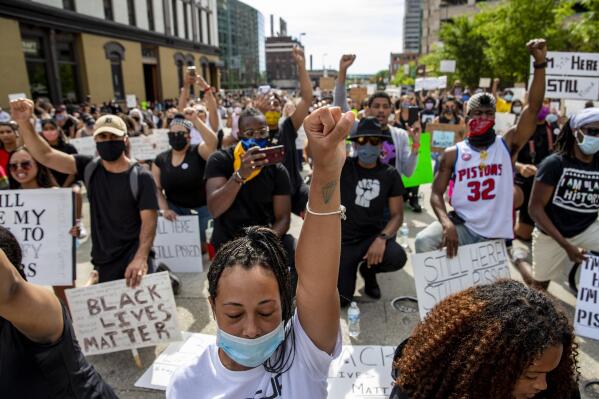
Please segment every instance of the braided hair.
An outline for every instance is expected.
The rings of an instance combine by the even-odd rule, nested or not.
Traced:
[[[447,298],[437,305],[417,327],[406,345],[400,358],[394,365],[400,374],[396,382],[400,389],[413,399],[437,398],[441,399],[474,398],[510,398],[517,382],[527,368],[550,346],[563,345],[562,357],[557,367],[546,375],[547,387],[543,394],[544,399],[569,399],[576,386],[578,371],[576,364],[577,346],[572,328],[565,314],[547,294],[527,287],[522,283],[512,280],[502,280],[492,284],[469,288]]]
[[[22,263],[22,250],[16,238],[6,227],[0,226],[0,247],[5,253],[8,259],[18,271],[21,276],[26,280],[26,275]]]
[[[257,226],[244,228],[244,234],[240,237],[225,244],[220,248],[213,261],[207,274],[210,299],[214,302],[217,295],[218,283],[222,274],[225,269],[240,266],[247,270],[256,267],[262,267],[273,272],[278,284],[281,301],[283,322],[286,328],[285,339],[279,347],[274,356],[266,360],[263,365],[266,371],[273,373],[284,373],[291,367],[295,353],[295,337],[293,332],[292,319],[294,309],[291,285],[287,259],[279,237],[269,228]],[[287,345],[291,345],[291,349],[287,351]],[[290,356],[285,356],[288,351]]]
[[[559,134],[556,139],[554,148],[556,153],[563,155],[567,155],[575,158],[574,146],[577,144],[575,136],[570,126],[570,119],[568,119],[562,128]]]

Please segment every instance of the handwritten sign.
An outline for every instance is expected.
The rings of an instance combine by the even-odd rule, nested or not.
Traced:
[[[69,231],[75,223],[72,189],[37,189],[0,191],[0,225],[10,230],[16,237],[23,251],[23,258],[22,263],[29,282],[42,285],[71,285],[75,278],[74,271],[74,239],[69,235]]]
[[[443,152],[448,147],[453,146],[457,142],[462,141],[465,127],[461,125],[443,124],[436,124],[430,123],[426,125],[427,131],[431,133],[431,152]]]
[[[160,153],[170,149],[170,146],[168,140],[167,129],[154,129],[151,135],[143,135],[135,137],[131,137],[129,140],[131,149],[131,156],[137,160],[153,160]]]
[[[496,112],[495,117],[495,132],[504,135],[510,128],[514,126],[516,119],[516,115],[511,113]]]
[[[150,346],[160,343],[182,340],[178,324],[176,307],[168,272],[146,275],[137,289],[127,288],[124,279],[65,291],[71,312],[76,335],[84,355],[93,355]]]
[[[157,229],[153,248],[156,255],[156,261],[165,263],[174,272],[191,272],[200,273],[203,269],[198,216],[178,216],[175,221],[170,221],[161,216],[158,219]]]
[[[491,283],[500,278],[509,278],[508,259],[504,241],[499,240],[478,243],[459,247],[457,257],[448,259],[445,250],[414,254],[412,260],[420,314],[422,319],[439,302],[450,295],[475,285]]]
[[[491,78],[483,78],[481,77],[479,81],[479,87],[482,88],[490,88],[491,86]]]
[[[418,78],[415,81],[415,91],[417,92],[423,90],[431,90],[445,88],[447,85],[447,76],[442,76],[438,77]]]
[[[354,399],[379,398],[388,398],[392,389],[391,371],[395,347],[389,346],[358,346],[344,345],[340,356],[332,362],[328,374],[328,397],[333,398]],[[189,363],[201,355],[206,348],[215,342],[215,336],[193,333],[184,333],[185,343],[171,343],[165,351],[158,356],[153,364],[135,383],[135,387],[152,389],[165,391],[174,372],[181,366]]]
[[[322,90],[326,91],[330,91],[334,90],[335,84],[335,78],[331,77],[320,77],[319,80],[319,86]]]
[[[89,136],[90,137],[86,137],[71,139],[70,138],[69,143],[73,145],[77,150],[78,154],[90,156],[95,157],[96,155],[96,144],[93,137]]]
[[[574,327],[577,335],[599,340],[599,253],[590,253],[587,259],[580,265],[580,277],[574,323]]]

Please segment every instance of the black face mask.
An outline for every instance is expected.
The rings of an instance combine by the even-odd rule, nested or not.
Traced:
[[[168,136],[170,145],[174,150],[179,151],[185,148],[186,145],[188,144],[187,139],[184,134],[176,134],[178,133],[173,134],[169,133]]]
[[[125,142],[122,140],[110,140],[112,141],[97,142],[96,146],[98,153],[102,160],[109,162],[113,162],[117,160],[122,155],[125,150]]]
[[[476,147],[488,147],[494,143],[496,135],[495,129],[489,129],[487,132],[479,136],[472,136],[467,138],[468,142],[472,145]]]

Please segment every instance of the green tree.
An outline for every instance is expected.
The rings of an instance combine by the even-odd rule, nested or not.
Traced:
[[[400,66],[396,73],[391,82],[392,84],[397,86],[406,85],[414,85],[415,81],[412,75],[413,71],[415,74],[416,62],[411,62],[407,65],[409,65],[410,72],[406,75],[404,71],[404,65]]]
[[[560,9],[563,18],[564,16],[566,29],[569,33],[569,46],[565,51],[599,52],[599,0],[570,0],[562,2]],[[581,12],[575,15],[575,11]]]

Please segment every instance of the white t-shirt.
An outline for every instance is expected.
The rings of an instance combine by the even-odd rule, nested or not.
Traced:
[[[210,345],[198,358],[189,364],[179,368],[171,378],[166,395],[167,399],[256,399],[271,398],[300,399],[318,399],[327,397],[327,377],[330,364],[341,352],[341,332],[340,328],[333,354],[329,355],[317,348],[307,335],[300,324],[296,312],[293,317],[293,326],[295,333],[295,357],[289,370],[283,374],[274,375],[268,372],[261,366],[245,371],[231,371],[223,366],[218,355],[218,347],[214,344]]]

